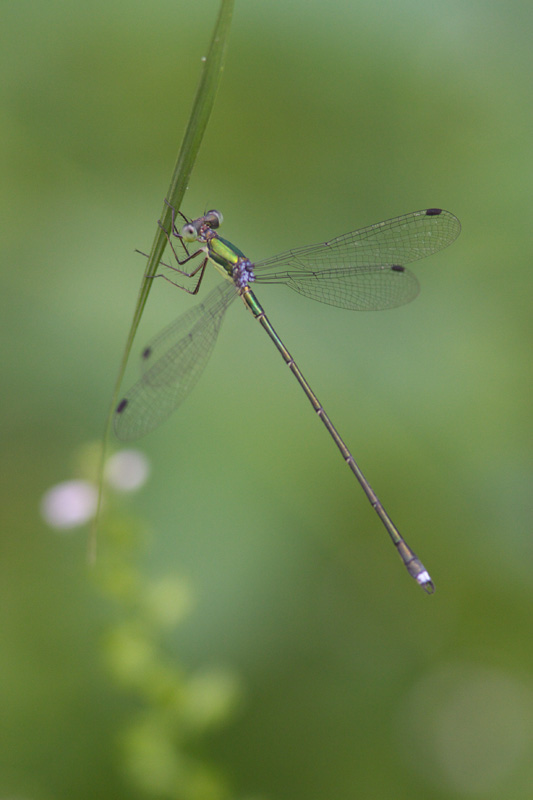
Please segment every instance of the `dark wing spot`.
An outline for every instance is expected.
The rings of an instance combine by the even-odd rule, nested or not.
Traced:
[[[152,348],[150,347],[146,347],[144,351],[142,353],[142,358],[145,359],[149,358],[152,352]]]
[[[431,216],[436,216],[441,214],[442,213],[442,209],[436,208],[426,209],[426,215]]]
[[[116,413],[119,414],[123,412],[126,407],[128,403],[128,402],[127,398],[123,398],[118,405],[116,409]]]
[[[399,265],[392,265],[391,268],[394,271],[400,272],[404,272],[405,270],[405,268],[403,266]]]

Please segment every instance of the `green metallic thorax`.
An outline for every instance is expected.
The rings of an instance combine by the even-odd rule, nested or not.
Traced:
[[[246,258],[244,254],[234,245],[211,231],[212,235],[207,238],[206,247],[206,252],[209,258],[219,270],[226,278],[231,278],[234,266],[238,263],[239,259]]]
[[[242,251],[234,245],[221,237],[213,231],[209,231],[209,235],[206,238],[206,252],[209,258],[217,269],[228,279],[233,279],[233,270],[240,260],[246,260],[246,257]],[[256,318],[264,317],[264,312],[262,307],[254,294],[248,285],[238,290],[246,306]]]

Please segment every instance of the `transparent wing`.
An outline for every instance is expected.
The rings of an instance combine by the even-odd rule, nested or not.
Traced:
[[[401,271],[394,270],[387,266],[370,266],[339,269],[327,269],[315,272],[310,271],[277,273],[263,281],[263,277],[256,279],[261,283],[282,283],[297,292],[311,299],[349,310],[366,311],[390,309],[407,303],[414,299],[420,290],[417,278],[403,267]]]
[[[449,212],[439,209],[427,209],[405,215],[340,236],[327,242],[294,249],[254,264],[257,283],[281,283],[310,298],[339,307],[354,310],[376,310],[390,308],[409,302],[418,294],[418,282],[414,275],[405,269],[405,265],[434,253],[446,247],[456,239],[461,229],[459,220]]]
[[[206,300],[181,316],[165,329],[144,349],[141,359],[142,377],[121,400],[115,412],[114,427],[117,437],[124,441],[136,439],[153,430],[176,409],[194,387],[203,371],[212,352],[224,314],[229,305],[238,294],[233,284],[225,282],[211,291]]]

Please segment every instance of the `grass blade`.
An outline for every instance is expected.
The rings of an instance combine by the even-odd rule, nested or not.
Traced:
[[[221,0],[220,8],[207,56],[202,60],[203,66],[199,84],[188,123],[173,173],[167,195],[168,201],[176,210],[180,208],[214,103],[224,64],[234,4],[234,0]],[[101,454],[97,478],[98,486],[98,505],[91,531],[89,545],[89,559],[94,562],[96,555],[96,536],[100,514],[103,494],[103,473],[108,442],[114,411],[118,400],[120,388],[135,336],[158,264],[162,258],[167,242],[164,232],[157,227],[135,309],[133,318],[114,389],[103,436]],[[165,203],[160,218],[166,230],[170,229],[171,210]]]

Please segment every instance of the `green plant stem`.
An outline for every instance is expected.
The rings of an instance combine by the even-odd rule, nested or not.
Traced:
[[[207,56],[202,60],[203,66],[200,81],[189,120],[172,176],[167,196],[168,203],[177,210],[180,208],[214,103],[220,80],[225,58],[234,4],[234,0],[221,0],[219,13]],[[89,539],[89,561],[94,562],[96,558],[96,539],[103,498],[103,477],[106,455],[114,410],[118,400],[120,388],[132,346],[157,267],[162,258],[167,242],[164,232],[157,227],[143,279],[115,385],[103,435],[100,461],[97,475],[98,491],[98,504]],[[166,229],[170,229],[171,211],[168,205],[164,204],[160,219]]]

